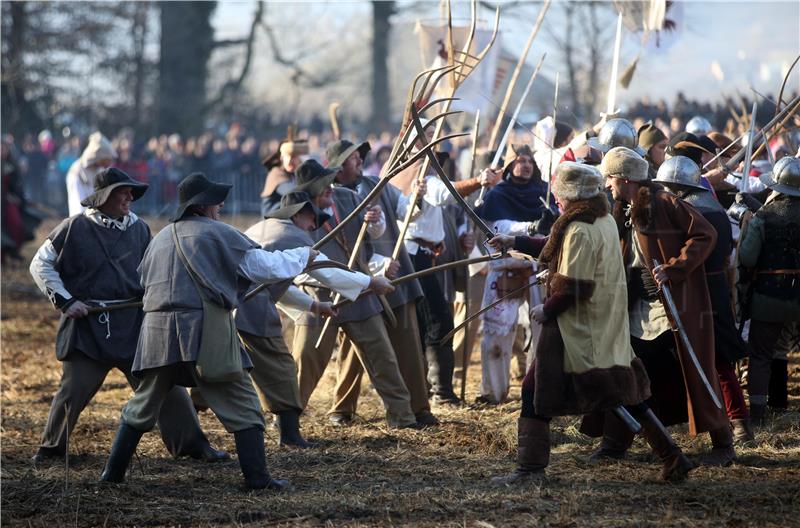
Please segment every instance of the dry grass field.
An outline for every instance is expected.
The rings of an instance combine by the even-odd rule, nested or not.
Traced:
[[[59,317],[29,279],[27,263],[2,269],[2,525],[33,527],[74,526],[318,526],[523,526],[800,526],[800,369],[797,356],[792,358],[790,412],[770,417],[768,426],[757,433],[757,446],[739,450],[739,462],[728,468],[697,467],[687,482],[675,486],[658,481],[659,466],[639,439],[627,461],[593,466],[587,460],[596,443],[577,432],[577,417],[553,419],[553,456],[545,481],[518,488],[493,488],[488,478],[513,469],[520,386],[512,387],[512,402],[497,407],[471,406],[455,409],[433,409],[443,424],[423,431],[396,431],[385,428],[380,402],[368,385],[363,388],[358,425],[343,429],[331,427],[325,417],[333,385],[333,371],[329,368],[302,421],[304,434],[318,446],[304,451],[277,448],[277,431],[267,428],[268,462],[273,475],[293,481],[294,492],[243,492],[237,463],[210,464],[170,458],[156,433],[144,435],[125,485],[102,485],[97,482],[118,423],[120,409],[132,393],[120,372],[112,373],[71,434],[69,462],[35,468],[29,459],[35,452],[61,374],[53,343]],[[213,444],[234,453],[234,442],[211,413],[204,412],[200,419]],[[685,428],[673,428],[677,440],[692,458],[709,448],[707,436],[689,438]],[[472,363],[466,392],[470,403],[478,395],[479,363]],[[29,258],[36,248],[29,246],[25,254]]]

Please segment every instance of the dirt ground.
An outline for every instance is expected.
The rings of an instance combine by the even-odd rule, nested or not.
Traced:
[[[119,371],[111,374],[72,432],[69,462],[35,468],[29,459],[35,452],[61,372],[54,355],[54,339],[59,317],[35,287],[27,271],[27,262],[2,268],[2,525],[15,526],[238,526],[242,525],[453,526],[796,526],[800,525],[800,369],[797,357],[792,357],[790,411],[770,417],[768,425],[757,433],[757,446],[739,450],[739,462],[728,468],[697,467],[683,485],[664,484],[658,480],[659,464],[652,459],[644,442],[637,440],[630,458],[622,462],[592,466],[587,460],[596,443],[577,432],[578,418],[571,417],[552,420],[553,452],[545,481],[518,488],[493,488],[488,478],[514,469],[520,385],[512,387],[512,402],[496,407],[476,406],[433,409],[443,424],[423,431],[391,431],[383,424],[381,403],[369,387],[363,387],[357,426],[341,429],[330,426],[325,416],[333,386],[333,369],[329,368],[302,421],[303,433],[318,446],[309,450],[278,449],[276,430],[267,429],[268,462],[273,475],[293,481],[293,492],[243,492],[237,462],[210,464],[170,458],[156,433],[145,434],[125,485],[102,485],[97,482],[118,423],[120,409],[132,393]],[[234,442],[211,413],[203,412],[200,421],[214,445],[234,453]],[[691,439],[684,426],[671,429],[680,445],[693,458],[710,448],[707,434]],[[479,356],[474,353],[467,386],[467,398],[471,403],[477,397],[480,374]],[[36,247],[30,244],[25,254],[28,260]],[[53,222],[40,229],[42,238]]]

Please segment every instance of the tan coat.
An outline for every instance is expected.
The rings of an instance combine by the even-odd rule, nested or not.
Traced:
[[[535,408],[537,413],[548,416],[570,414],[583,414],[641,402],[649,397],[649,381],[640,360],[636,358],[630,344],[627,308],[627,295],[622,257],[617,241],[618,234],[615,222],[608,213],[605,195],[593,199],[576,202],[562,215],[553,227],[550,239],[541,254],[541,260],[548,262],[551,272],[548,287],[550,295],[566,295],[574,299],[573,304],[557,316],[555,323],[545,323],[537,348],[534,366],[535,378]]]

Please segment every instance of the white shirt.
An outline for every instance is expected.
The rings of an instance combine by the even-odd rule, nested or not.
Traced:
[[[29,267],[29,271],[37,287],[54,303],[55,293],[67,300],[71,299],[72,295],[67,291],[63,282],[55,268],[58,253],[48,237],[42,244],[34,256]],[[113,227],[123,231],[138,221],[138,216],[131,212],[120,220],[113,219],[96,209],[89,208],[82,213],[97,224],[107,228]]]
[[[456,203],[455,197],[450,192],[443,182],[435,175],[430,175],[425,178],[427,190],[422,202],[419,212],[410,223],[405,236],[405,242],[408,253],[415,256],[420,246],[412,240],[418,238],[436,244],[442,242],[445,237],[444,225],[441,206]],[[398,219],[398,224],[403,222]]]
[[[84,168],[82,160],[78,158],[70,167],[66,176],[66,181],[68,205],[69,217],[82,213],[85,209],[80,202],[94,192],[94,174]]]

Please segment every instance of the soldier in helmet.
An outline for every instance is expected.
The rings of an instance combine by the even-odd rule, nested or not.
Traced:
[[[708,136],[713,130],[711,123],[705,118],[701,116],[693,116],[687,123],[685,127],[686,132],[699,136]]]
[[[717,241],[714,249],[704,263],[706,278],[713,314],[715,353],[715,363],[729,419],[733,428],[734,442],[741,443],[752,441],[748,412],[743,393],[735,368],[735,362],[747,356],[747,348],[736,327],[731,304],[731,297],[726,274],[730,255],[735,245],[729,220],[726,212],[708,189],[701,185],[700,168],[691,160],[683,156],[677,156],[665,161],[659,169],[655,181],[662,184],[679,197],[694,207],[717,231]]]
[[[767,202],[744,228],[741,238],[738,258],[742,267],[753,269],[754,277],[749,338],[751,349],[748,388],[752,421],[756,425],[763,425],[770,379],[770,368],[778,339],[787,328],[800,326],[800,158],[785,157],[777,161],[773,169],[774,181],[769,187],[772,192]]]
[[[591,137],[586,141],[590,147],[604,153],[615,147],[626,147],[634,151],[643,156],[646,152],[638,145],[638,134],[636,129],[630,121],[620,118],[615,118],[609,120],[604,124],[595,137]]]
[[[279,207],[281,199],[295,184],[294,172],[301,165],[302,157],[309,153],[309,146],[307,141],[294,138],[294,127],[289,127],[287,138],[281,141],[278,151],[261,161],[267,172],[261,196],[262,200],[262,216]]]

